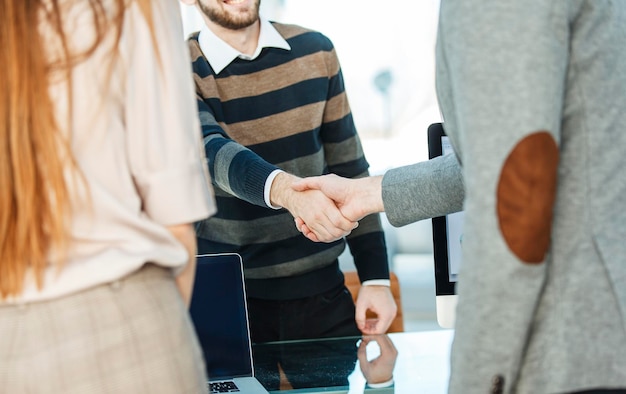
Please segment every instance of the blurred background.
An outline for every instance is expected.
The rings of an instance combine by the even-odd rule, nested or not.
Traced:
[[[333,42],[341,63],[347,94],[372,174],[383,174],[387,169],[428,159],[426,130],[430,124],[441,121],[435,90],[435,69],[434,54],[439,6],[439,0],[398,0],[391,2],[368,0],[261,0],[261,15],[270,20],[299,25],[322,32]],[[399,228],[392,227],[382,215],[389,252],[391,270],[399,277],[401,291],[405,331],[440,329],[436,323],[431,221],[426,220]],[[181,5],[185,37],[200,28],[202,21],[195,8]],[[347,251],[340,259],[343,270],[355,270],[351,257]]]

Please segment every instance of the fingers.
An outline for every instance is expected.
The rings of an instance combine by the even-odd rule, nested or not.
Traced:
[[[397,356],[397,350],[388,335],[378,335],[380,336],[376,336],[376,340],[379,346],[381,351],[381,355],[389,355],[394,357]]]
[[[341,212],[342,216],[354,222],[358,221],[368,214],[377,211],[378,207],[370,206],[370,199],[364,199],[363,196],[367,196],[371,193],[369,185],[372,179],[377,180],[378,178],[365,178],[355,179],[345,178],[332,174],[328,175],[299,179],[291,185],[292,189],[296,191],[318,190],[331,200]],[[377,195],[375,186],[373,195]],[[375,197],[372,201],[378,201]],[[305,220],[309,225],[311,227],[309,222]]]
[[[362,333],[366,333],[366,318],[367,306],[364,300],[362,300],[361,291],[363,288],[362,286],[357,297],[357,301],[355,305],[355,321],[359,329]]]
[[[382,334],[386,333],[397,313],[397,308],[393,299],[391,299],[392,303],[388,302],[388,300],[380,300],[380,303],[374,306],[370,309],[377,315],[377,319],[367,322],[364,333],[371,334]]]
[[[319,190],[321,189],[321,179],[320,181],[321,176],[312,177],[304,178],[292,184],[292,189],[296,191],[302,191],[314,189]]]
[[[371,380],[371,364],[367,357],[367,345],[372,341],[365,336],[361,340],[359,346],[357,350],[357,356],[361,370],[363,374],[367,381]]]
[[[397,351],[390,339],[387,335],[376,335],[372,336],[364,335],[357,351],[357,355],[362,373],[369,384],[376,383],[388,383],[389,385],[393,383],[393,373],[397,356]],[[367,350],[368,344],[375,341],[378,345],[380,352],[378,356],[370,360],[368,359]]]
[[[388,329],[396,315],[397,311],[397,307],[390,290],[388,286],[362,286],[357,297],[355,319],[359,328],[363,334],[371,335],[384,334]],[[366,314],[369,309],[376,315],[376,319],[366,319]]]
[[[380,320],[376,318],[366,318],[364,326],[362,330],[362,333],[366,335],[373,335],[380,334],[384,333],[384,329],[381,329],[382,324]]]
[[[292,205],[292,214],[294,214],[296,228],[301,232],[309,239],[316,242],[331,242],[341,238],[349,234],[352,230],[358,226],[358,222],[350,220],[344,217],[333,201],[326,196],[322,192],[315,190],[304,190],[306,191],[294,193],[298,196],[292,200],[299,200]]]
[[[357,221],[344,217],[335,201],[320,190],[310,189],[306,182],[311,186],[316,186],[315,182],[322,178],[333,178],[331,177],[320,177],[316,180],[309,180],[296,188],[303,191],[296,191],[293,186],[299,184],[301,179],[288,173],[282,172],[275,177],[270,188],[270,200],[271,204],[285,208],[296,218],[303,222],[296,221],[296,227],[309,239],[316,242],[331,242],[339,239],[347,235],[358,225]],[[334,178],[340,179],[336,175]]]
[[[379,360],[386,363],[393,362],[394,364],[397,357],[398,352],[392,340],[386,333],[381,335],[363,335],[361,339],[357,353],[365,356],[367,345],[372,342],[374,342],[378,345],[380,352],[378,359]]]
[[[292,189],[296,191],[316,190],[320,191],[335,203],[338,207],[342,206],[348,193],[348,186],[350,179],[340,177],[334,174],[328,174],[328,175],[304,178],[298,180],[292,184]]]
[[[321,242],[314,232],[309,229],[301,218],[295,218],[295,224],[297,229],[306,237],[310,240],[314,242]]]
[[[367,312],[369,308],[365,308],[357,302],[357,306],[355,314],[355,320],[360,331],[365,335],[371,335],[384,334],[388,327],[384,327],[384,322],[377,318],[367,318]]]
[[[323,242],[332,242],[349,234],[359,223],[349,221],[343,217],[337,209],[333,205],[333,209],[325,209],[313,214],[313,216],[303,219],[305,223],[305,231],[310,231],[309,234],[313,233],[318,241]]]

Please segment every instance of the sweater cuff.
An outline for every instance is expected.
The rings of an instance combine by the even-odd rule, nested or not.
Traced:
[[[271,187],[274,180],[276,176],[285,171],[279,170],[281,169],[276,169],[270,173],[266,180],[264,188],[264,200],[267,206],[273,209],[277,210],[283,208],[279,206],[275,206],[271,204],[270,195]]]
[[[392,386],[394,383],[394,381],[393,376],[391,379],[385,382],[377,383],[367,383],[367,386],[371,388],[383,388]]]
[[[373,285],[385,286],[390,287],[390,280],[388,279],[374,279],[372,280],[367,280],[365,281],[360,285],[365,286],[375,286]]]

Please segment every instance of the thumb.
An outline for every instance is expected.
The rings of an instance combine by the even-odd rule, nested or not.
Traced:
[[[318,179],[320,178],[318,177],[306,177],[308,178],[303,178],[293,183],[292,183],[291,187],[294,191],[298,191],[299,192],[308,190],[313,189],[318,189],[320,188]]]
[[[357,302],[355,306],[355,320],[359,329],[359,330],[364,331],[364,330],[366,326],[366,315],[367,307],[362,304],[364,303],[359,303],[357,299]]]

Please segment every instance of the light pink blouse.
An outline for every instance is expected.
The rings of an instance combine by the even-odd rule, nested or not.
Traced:
[[[70,251],[64,267],[60,272],[52,265],[46,273],[44,289],[38,291],[31,277],[27,278],[26,288],[21,297],[7,302],[21,302],[51,299],[124,277],[149,261],[178,271],[187,261],[186,249],[167,231],[166,226],[193,222],[213,214],[216,209],[206,167],[187,47],[184,42],[178,2],[171,0],[153,0],[155,37],[159,50],[155,52],[150,32],[137,7],[132,5],[127,11],[119,52],[109,77],[107,65],[110,58],[110,50],[103,47],[93,56],[75,68],[73,75],[73,115],[71,133],[72,149],[84,178],[70,176],[74,193]],[[90,38],[92,23],[79,8],[88,2],[74,2],[66,25],[76,46],[86,45]],[[59,120],[62,124],[68,106],[64,86],[58,83],[49,90],[58,106]]]

